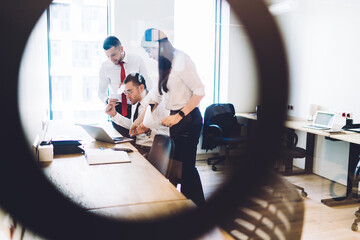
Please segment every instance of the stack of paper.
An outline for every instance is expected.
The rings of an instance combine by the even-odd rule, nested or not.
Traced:
[[[85,152],[85,156],[90,166],[91,165],[103,164],[118,163],[131,162],[131,161],[127,152],[121,151],[115,151],[111,149],[86,149]]]

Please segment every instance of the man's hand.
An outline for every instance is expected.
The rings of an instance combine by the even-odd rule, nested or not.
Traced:
[[[106,106],[105,113],[113,117],[115,117],[116,113],[116,110],[114,105],[110,104],[109,104]]]

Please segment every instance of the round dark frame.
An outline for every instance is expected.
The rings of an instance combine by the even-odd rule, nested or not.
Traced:
[[[280,135],[283,125],[288,86],[288,71],[285,52],[279,32],[273,18],[262,0],[228,0],[231,6],[245,27],[250,38],[258,68],[260,100],[262,107],[262,117],[258,122],[258,127],[254,138],[250,139],[245,161],[237,166],[235,172],[217,193],[201,208],[191,211],[185,211],[181,214],[168,219],[160,218],[154,221],[128,221],[114,220],[98,216],[85,211],[67,199],[59,192],[53,186],[42,173],[33,160],[21,123],[18,102],[19,69],[23,52],[30,34],[40,16],[50,4],[50,0],[13,0],[0,2],[0,30],[2,34],[1,43],[2,56],[1,67],[3,76],[1,83],[1,109],[3,113],[1,128],[2,135],[6,137],[2,146],[0,165],[0,188],[1,192],[0,203],[1,207],[23,225],[48,239],[185,239],[189,239],[204,232],[211,227],[219,223],[226,218],[227,213],[243,202],[249,194],[260,186],[265,175],[279,150],[280,142]]]

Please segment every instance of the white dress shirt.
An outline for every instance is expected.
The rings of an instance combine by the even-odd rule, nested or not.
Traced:
[[[163,98],[165,103],[165,108],[169,110],[180,110],[188,103],[190,99],[194,94],[200,96],[205,96],[205,88],[196,70],[195,65],[189,56],[183,52],[178,50],[175,50],[173,59],[172,63],[172,67],[167,84],[168,90],[166,94],[163,90],[163,95],[160,95],[157,87],[154,87],[151,92],[153,100],[158,103],[162,102]]]
[[[99,82],[98,95],[101,101],[105,103],[108,98],[108,88],[110,84],[110,94],[116,94],[119,88],[120,82],[120,77],[121,67],[120,65],[116,65],[108,59],[108,60],[104,62],[101,66],[99,73]],[[123,60],[124,64],[125,74],[126,76],[131,73],[139,73],[145,78],[147,89],[151,89],[152,85],[152,81],[149,77],[145,64],[143,60],[140,56],[132,54],[126,53]],[[128,101],[129,105],[131,103]]]
[[[149,136],[145,134],[140,134],[136,136],[136,144],[151,147],[154,137],[156,134],[160,134],[169,135],[169,128],[161,125],[161,119],[169,115],[169,111],[165,109],[164,104],[159,104],[157,108],[155,109],[154,113],[157,117],[158,121],[157,120],[158,123],[156,128],[151,128],[151,133]],[[131,118],[131,119],[125,117],[118,113],[113,117],[111,117],[112,121],[113,121],[117,124],[125,128],[129,129],[132,124],[134,120],[134,114],[138,103],[132,105]],[[145,111],[145,107],[149,102],[151,98],[149,93],[140,101],[140,105],[138,109],[138,116],[139,116]]]

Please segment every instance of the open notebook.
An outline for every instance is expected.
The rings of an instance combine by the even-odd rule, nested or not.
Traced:
[[[127,152],[121,151],[115,151],[111,149],[86,149],[85,152],[85,156],[90,166],[91,165],[105,164],[118,163],[122,163],[131,162],[131,161]]]

